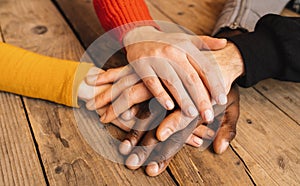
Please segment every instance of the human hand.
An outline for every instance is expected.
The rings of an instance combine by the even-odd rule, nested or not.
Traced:
[[[230,89],[235,80],[240,76],[243,75],[245,70],[243,60],[238,48],[231,42],[228,42],[226,46],[222,49],[214,51],[202,51],[202,54],[206,56],[206,58],[213,58],[213,60],[215,60],[218,65],[222,75],[224,81],[225,89],[226,92],[229,92]],[[197,71],[201,71],[203,69],[197,69]],[[200,67],[195,67],[198,68]]]
[[[87,103],[88,103],[96,97],[108,91],[113,86],[112,83],[117,80],[120,75],[123,75],[117,71],[119,73],[114,73],[116,69],[113,69],[106,71],[96,67],[92,67],[88,72],[86,75],[85,79],[79,85],[77,97],[81,100]],[[134,113],[137,111],[137,107],[134,107],[129,110],[125,109],[123,114],[124,116],[125,117],[115,118],[110,122],[112,123],[123,130],[128,131],[132,128],[135,123],[135,118],[131,117],[127,120],[125,116],[129,113]],[[99,76],[104,73],[108,75],[105,81],[106,82],[99,85],[92,85],[87,82],[91,81]],[[100,117],[104,115],[105,114],[108,107],[107,103],[103,104],[103,101],[99,100],[101,105],[102,104],[101,108],[97,109],[96,111],[99,115]],[[131,69],[123,68],[121,68],[125,70],[123,72],[127,73],[131,72]],[[121,118],[125,118],[125,120],[123,119]]]
[[[182,33],[167,33],[161,32],[152,27],[147,26],[143,27],[138,27],[126,34],[123,40],[127,53],[127,59],[137,73],[142,79],[145,85],[162,106],[168,110],[174,109],[174,103],[169,95],[160,83],[160,79],[172,95],[184,113],[189,117],[194,118],[198,115],[198,110],[203,119],[208,122],[212,121],[214,116],[212,108],[210,96],[219,104],[226,104],[226,93],[221,74],[217,64],[213,61],[208,61],[199,49],[207,50],[209,49],[213,50],[222,49],[226,44],[226,40],[212,38],[207,36],[195,36]],[[198,73],[195,69],[201,69]],[[102,122],[108,122],[106,119]]]
[[[106,91],[100,94],[88,103],[87,106],[90,109],[98,109],[112,102],[101,119],[102,123],[104,121],[109,122],[116,119],[121,113],[125,112],[121,118],[130,118],[134,117],[138,107],[136,104],[150,99],[152,95],[147,88],[142,82],[139,82],[139,78],[130,70],[130,67],[120,67],[122,68],[112,69],[105,73],[102,73],[95,79],[88,81],[88,83],[96,85],[100,85],[104,83],[116,81],[117,79],[115,74],[119,74],[118,76],[120,80],[118,81],[111,87]],[[226,87],[226,92],[229,92],[232,82],[242,73],[243,69],[243,63],[238,50],[232,43],[228,43],[228,45],[223,49],[216,51],[209,52],[203,51],[201,52],[211,58],[215,58],[217,62],[220,67],[221,71]],[[187,118],[185,119],[189,122],[183,122],[175,128],[174,127],[168,128],[169,124],[166,122],[162,123],[158,129],[157,136],[159,140],[163,141],[171,135],[177,131],[182,129],[188,125],[188,124],[193,118]],[[201,69],[198,69],[199,72]]]
[[[176,133],[162,143],[156,138],[156,128],[153,129],[147,132],[144,130],[131,130],[119,147],[121,153],[125,155],[130,154],[125,163],[128,168],[132,169],[136,169],[147,163],[146,172],[149,176],[154,176],[158,175],[165,170],[174,155],[181,149],[185,142],[193,146],[198,147],[202,145],[202,139],[208,139],[212,140],[214,137],[214,131],[203,125],[197,125],[198,121],[195,119],[184,129]],[[237,86],[233,86],[228,96],[228,103],[223,117],[217,117],[217,122],[221,122],[221,125],[213,142],[213,146],[216,153],[221,154],[227,149],[231,140],[235,137],[236,131],[236,125],[239,115],[239,95]],[[153,122],[149,125],[156,125],[161,120],[155,120],[153,117],[146,122],[148,125],[150,120]],[[142,129],[150,128],[149,126],[141,125]],[[181,116],[186,117],[182,113]],[[138,144],[139,142],[139,146],[135,146]],[[174,119],[174,121],[179,118]]]

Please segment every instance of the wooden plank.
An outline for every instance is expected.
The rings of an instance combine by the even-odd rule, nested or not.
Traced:
[[[198,150],[190,147],[186,147],[178,153],[170,165],[170,170],[173,175],[179,184],[182,185],[198,184],[202,185],[225,184],[238,184],[251,185],[251,181],[246,173],[246,169],[232,150],[229,149],[224,155],[220,156],[214,154],[208,151],[202,153]],[[86,24],[93,25],[95,20],[85,17],[81,17],[81,20],[79,22],[78,17],[74,18],[72,17],[78,13],[74,13],[76,12],[69,13],[71,10],[65,0],[57,0],[57,3],[69,19],[69,22],[74,25],[80,24],[81,22],[85,22]],[[158,20],[171,21],[169,18],[164,15],[161,11],[154,7],[151,3],[147,2],[149,8],[154,19]],[[92,9],[88,8],[83,10],[79,8],[75,8],[76,3],[80,7],[80,0],[76,0],[72,2],[73,10],[78,10],[86,12]],[[83,35],[88,34],[83,30],[77,30],[78,35],[83,37],[84,39]],[[80,26],[75,26],[78,28]]]
[[[85,48],[86,48],[95,41],[95,39],[99,37],[104,31],[101,26],[95,13],[94,8],[92,4],[92,0],[84,1],[77,1],[70,3],[70,1],[68,0],[53,0],[55,3],[60,9],[67,19],[68,20],[72,20],[71,24],[73,28],[73,31],[78,35],[80,40]],[[87,20],[89,21],[84,21]]]
[[[233,146],[235,150],[243,159],[247,165],[256,183],[264,185],[272,180],[279,185],[297,185],[300,181],[300,158],[299,160],[300,149],[299,145],[300,141],[300,129],[299,125],[282,112],[265,98],[252,89],[241,89],[241,114],[238,126],[238,134],[233,143]],[[267,173],[262,177],[261,171]]]
[[[78,120],[75,119],[75,114],[78,110],[73,111],[73,109],[43,101],[26,98],[25,103],[30,121],[36,138],[45,168],[49,183],[53,185],[155,185],[159,184],[170,185],[174,184],[167,172],[155,178],[151,178],[146,176],[141,169],[137,171],[130,171],[123,166],[112,162],[102,157],[93,150],[86,142],[80,134],[77,124]],[[47,0],[35,0],[31,1],[23,0],[19,0],[18,3],[11,1],[6,1],[1,7],[3,28],[5,37],[7,42],[43,54],[63,58],[78,60],[83,52],[83,50],[78,41],[51,1]],[[86,114],[92,114],[85,120],[81,120],[87,125],[95,125],[97,118],[91,111]]]
[[[300,107],[300,83],[284,82],[279,81],[270,79],[262,82],[256,85],[255,88],[262,94],[278,107],[290,117],[300,125],[300,117],[299,113]]]
[[[218,16],[221,12],[226,0],[214,0],[216,1],[208,0],[187,0],[165,1],[147,0],[161,12],[174,22],[182,26],[187,28],[196,34],[200,34],[211,35],[212,31]]]
[[[8,93],[0,92],[0,185],[46,185],[45,179],[43,174],[41,165],[38,158],[37,152],[30,130],[23,105],[20,96],[15,95]],[[2,18],[2,13],[3,13],[0,8],[0,17]],[[1,27],[1,23],[2,19],[0,18],[0,29]],[[4,41],[0,36],[0,42]],[[0,35],[2,35],[1,29],[0,30]]]
[[[0,185],[46,185],[45,179],[42,170],[38,157],[35,145],[34,144],[29,127],[21,100],[21,97],[8,93],[0,92],[0,141],[1,145],[0,150]]]

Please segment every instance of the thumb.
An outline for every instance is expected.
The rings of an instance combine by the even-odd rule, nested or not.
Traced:
[[[222,154],[228,148],[229,144],[234,138],[236,135],[236,127],[239,116],[239,95],[237,87],[236,86],[231,89],[231,90],[228,95],[228,103],[229,103],[226,109],[225,114],[222,120],[221,126],[218,132],[213,144],[214,150],[217,154]]]

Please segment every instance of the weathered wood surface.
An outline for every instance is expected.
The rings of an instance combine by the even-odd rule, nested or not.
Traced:
[[[108,131],[104,128],[93,131],[91,127],[83,128],[97,122],[97,116],[93,113],[75,110],[43,101],[39,101],[25,98],[24,101],[30,124],[26,123],[25,112],[19,97],[5,93],[0,93],[0,103],[1,135],[1,150],[10,147],[8,151],[1,152],[0,157],[1,167],[0,184],[26,184],[31,185],[48,182],[54,185],[141,185],[172,185],[176,182],[181,185],[250,185],[254,184],[263,185],[297,185],[300,181],[299,145],[300,135],[299,123],[300,97],[299,84],[278,82],[274,80],[268,80],[259,84],[253,89],[241,89],[241,114],[238,125],[238,133],[229,150],[221,156],[214,154],[208,150],[200,153],[198,149],[186,147],[177,154],[169,166],[169,171],[156,178],[150,178],[144,175],[142,169],[131,171],[119,164],[110,162],[96,153],[86,142],[80,133],[79,129],[90,135],[97,135]],[[95,16],[91,0],[86,1],[76,0],[71,2],[66,0],[55,0],[55,4],[61,12],[59,12],[50,0],[35,0],[31,1],[21,0],[17,3],[6,0],[0,0],[0,22],[5,40],[9,43],[43,54],[63,58],[78,60],[83,52],[76,35],[84,47],[88,47],[103,31]],[[195,0],[158,1],[146,0],[154,19],[171,21],[183,26],[198,34],[210,34],[217,17],[223,7],[225,0],[214,1],[208,0],[199,1]],[[34,136],[31,136],[29,127],[23,129],[12,127],[7,133],[8,125],[2,126],[2,121],[10,123],[17,122],[18,126],[22,124],[32,127]],[[41,165],[39,163],[33,141],[33,137],[37,140],[38,148],[47,177],[43,178]],[[19,137],[23,134],[25,140],[10,142],[14,130],[20,132]],[[31,157],[30,167],[19,159]],[[103,146],[109,145],[109,140],[103,140]],[[67,25],[60,13],[64,15],[70,25]],[[26,149],[19,149],[24,144],[29,145]],[[289,11],[284,11],[285,15],[294,15]],[[78,122],[85,123],[78,128]],[[32,172],[36,176],[33,183]],[[121,53],[116,59],[124,57]],[[15,151],[16,156],[10,157]],[[76,34],[72,33],[70,26]]]
[[[173,185],[173,181],[167,172],[155,178],[146,177],[142,169],[135,171],[131,171],[127,169],[122,165],[107,160],[96,153],[90,147],[81,136],[77,126],[77,121],[73,115],[78,111],[58,105],[43,101],[25,98],[24,102],[28,111],[28,115],[35,137],[37,141],[43,164],[44,165],[48,182],[52,185],[152,185]],[[83,50],[80,44],[52,2],[47,0],[37,0],[31,1],[23,0],[19,0],[18,3],[11,1],[6,1],[2,3],[1,8],[5,13],[2,14],[1,24],[6,42],[46,55],[62,58],[78,60],[82,54]],[[84,120],[86,125],[93,125],[98,118],[92,115],[90,120]]]
[[[0,92],[0,185],[44,185],[46,184],[41,165],[38,158],[37,150],[34,143],[34,140],[31,134],[30,127],[27,120],[25,111],[24,106],[22,102],[22,97],[8,93]],[[2,15],[6,13],[3,10],[0,5],[0,27],[2,20]],[[0,36],[0,42],[3,42],[2,38]],[[0,28],[0,35],[3,34]]]

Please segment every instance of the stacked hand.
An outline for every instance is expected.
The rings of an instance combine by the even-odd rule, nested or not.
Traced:
[[[87,102],[86,107],[91,110],[96,110],[104,124],[110,122],[127,131],[131,130],[120,146],[120,152],[125,155],[130,154],[125,164],[132,169],[136,169],[146,162],[150,162],[145,171],[151,176],[157,175],[164,170],[173,156],[178,152],[185,142],[198,148],[203,143],[203,139],[211,139],[215,138],[215,132],[202,123],[213,122],[213,111],[211,101],[211,97],[218,103],[223,104],[227,102],[227,106],[224,117],[219,117],[221,126],[214,142],[214,148],[217,153],[224,152],[235,135],[236,123],[239,115],[238,94],[237,88],[232,88],[227,98],[222,95],[229,93],[231,85],[235,78],[242,74],[241,57],[235,46],[229,43],[225,48],[225,41],[202,36],[198,37],[182,34],[174,35],[161,43],[153,42],[143,42],[127,46],[128,58],[132,65],[115,69],[111,69],[106,72],[96,68],[92,69],[88,74],[85,82],[80,86],[79,97]],[[141,103],[153,97],[153,95],[162,106],[146,116],[139,107]],[[155,74],[159,76],[180,107],[174,110],[174,102],[161,85]],[[164,118],[163,108],[173,111]],[[212,48],[216,50],[212,52],[198,50]],[[203,59],[205,63],[197,63],[197,57]],[[183,40],[172,49],[172,43]],[[143,120],[135,118],[136,113],[139,117],[147,117]],[[200,112],[202,117],[197,118],[197,110]],[[173,58],[168,62],[169,56],[180,56]],[[191,54],[182,48],[191,49]],[[210,69],[217,69],[217,73],[213,73]],[[136,51],[143,48],[147,51]],[[197,46],[196,50],[190,45]],[[212,59],[215,63],[209,63]],[[133,68],[138,74],[134,74]],[[143,82],[139,81],[141,76]],[[193,108],[195,103],[197,109]]]

